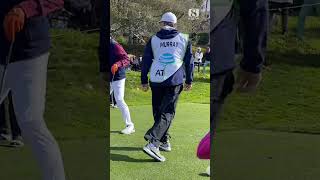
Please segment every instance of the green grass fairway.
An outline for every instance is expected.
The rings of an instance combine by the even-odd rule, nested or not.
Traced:
[[[143,138],[145,132],[152,126],[153,122],[151,107],[150,105],[131,106],[130,109],[133,121],[134,121],[136,129],[136,133],[129,135],[125,135],[119,134],[119,130],[124,129],[124,123],[121,117],[120,111],[117,109],[111,109],[111,180],[145,180],[154,179],[161,180],[165,179],[172,180],[178,180],[187,179],[193,180],[210,179],[203,174],[210,162],[206,160],[199,160],[196,156],[196,149],[199,142],[204,135],[209,129],[209,104],[183,103],[179,103],[177,109],[177,113],[170,131],[172,138],[171,140],[173,151],[169,153],[163,153],[167,160],[163,163],[155,162],[150,157],[143,153],[142,148],[146,143],[146,142]]]
[[[259,131],[248,130],[246,131],[229,131],[218,133],[215,144],[215,153],[213,173],[213,177],[218,180],[233,180],[237,179],[252,180],[318,180],[320,176],[319,167],[320,169],[320,135],[313,135],[281,132]]]
[[[106,155],[105,151],[106,147],[104,146],[105,142],[105,138],[97,138],[93,139],[80,140],[82,139],[68,140],[60,141],[61,150],[62,152],[65,165],[67,179],[73,180],[106,179]],[[41,180],[39,169],[31,153],[29,148],[17,149],[8,148],[0,147],[1,156],[0,156],[2,164],[1,167],[2,168],[0,176],[2,180]]]
[[[107,96],[103,94],[99,85],[98,59],[97,55],[98,39],[98,34],[84,34],[74,31],[62,30],[64,31],[53,31],[52,36],[60,35],[54,38],[51,51],[51,56],[49,60],[48,73],[46,110],[45,115],[45,119],[49,128],[58,141],[62,150],[63,157],[65,161],[65,169],[68,180],[85,180],[106,179],[107,168],[107,155],[106,151],[107,137],[107,125],[108,120],[107,111]],[[21,149],[11,149],[0,147],[0,157],[1,161],[0,166],[1,171],[0,176],[0,180],[40,180],[40,175],[39,170],[35,163],[29,146],[26,146]]]

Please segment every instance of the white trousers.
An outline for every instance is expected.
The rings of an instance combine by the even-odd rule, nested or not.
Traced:
[[[22,136],[26,143],[31,146],[32,151],[41,169],[42,175],[42,179],[47,180],[65,180],[64,168],[59,147],[57,143],[47,127],[43,116],[45,108],[46,85],[47,77],[47,67],[49,54],[45,54],[35,58],[25,61],[11,63],[7,67],[0,95],[0,104],[4,100],[10,91],[12,92],[13,104],[18,124],[21,130]],[[4,71],[4,66],[0,66],[0,77],[1,79]]]
[[[110,95],[111,95],[113,91],[114,95],[117,105],[120,110],[122,114],[122,117],[127,127],[128,126],[134,125],[132,121],[131,120],[130,112],[128,106],[124,100],[125,86],[125,79],[121,79],[123,80],[114,81],[110,83]]]

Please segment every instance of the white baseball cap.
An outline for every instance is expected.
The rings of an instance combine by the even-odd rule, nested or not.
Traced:
[[[177,19],[176,15],[171,12],[166,12],[168,13],[163,14],[161,19],[160,22],[169,22],[175,24],[177,23]]]

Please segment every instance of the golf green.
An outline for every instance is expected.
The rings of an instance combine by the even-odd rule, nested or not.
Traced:
[[[161,153],[166,157],[166,161],[162,163],[156,162],[147,155],[143,153],[142,148],[146,143],[143,137],[145,132],[152,126],[153,122],[151,107],[150,105],[135,106],[129,107],[131,112],[132,119],[135,124],[136,132],[131,135],[124,135],[118,133],[125,127],[119,109],[111,109],[111,180],[121,180],[125,179],[130,180],[159,179],[181,180],[182,179],[193,179],[197,180],[204,179],[210,179],[204,173],[209,164],[209,160],[199,160],[196,156],[196,150],[200,140],[209,131],[209,105],[205,104],[179,103],[177,109],[176,116],[170,130],[172,148],[172,152],[166,153],[167,152]]]
[[[59,143],[62,153],[64,161],[66,174],[66,179],[71,180],[86,180],[93,179],[100,180],[106,179],[106,157],[105,136],[100,138],[91,138],[82,140],[80,139],[65,140],[59,141]],[[29,147],[27,145],[26,147],[19,149],[8,148],[4,147],[0,147],[1,170],[0,177],[1,180],[41,180],[39,169],[31,152]],[[105,156],[101,155],[105,154]]]
[[[226,131],[218,132],[214,142],[215,150],[214,157],[213,177],[217,180],[233,180],[237,179],[252,180],[318,180],[320,176],[320,142],[320,135],[316,135],[293,133],[253,130],[243,130],[241,131]]]

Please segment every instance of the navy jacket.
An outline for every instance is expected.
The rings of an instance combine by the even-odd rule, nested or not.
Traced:
[[[14,62],[18,61],[25,60],[36,57],[49,51],[50,45],[49,30],[49,26],[48,19],[43,16],[37,16],[26,19],[24,28],[21,32],[17,33],[15,42],[13,50],[12,58],[9,62]],[[6,57],[8,54],[10,44],[5,37],[4,33],[3,24],[4,18],[7,13],[15,6],[24,1],[22,0],[1,0],[0,3],[0,64],[4,64]]]
[[[192,54],[192,46],[190,41],[189,40],[186,53],[184,57],[184,66],[183,66],[169,78],[163,82],[162,83],[158,83],[150,82],[150,86],[173,86],[180,85],[184,83],[184,77],[186,78],[185,83],[187,84],[191,84],[193,80],[193,74],[194,62]],[[148,77],[149,69],[150,69],[154,58],[151,45],[151,39],[150,39],[145,48],[144,54],[142,62],[141,73],[141,83],[143,84],[147,84],[148,82]],[[180,33],[176,30],[172,29],[173,30],[168,30],[162,29],[155,35],[161,39],[169,39],[173,38],[179,34]]]
[[[127,68],[130,64],[130,62],[127,54],[121,45],[115,41],[111,39],[110,38],[110,43],[109,50],[110,54],[109,61],[109,65],[107,66],[111,67],[115,64],[117,64],[119,68],[118,67],[118,71],[113,75],[110,70],[110,77],[113,78],[113,81],[121,80],[125,78],[126,78],[126,66]]]

